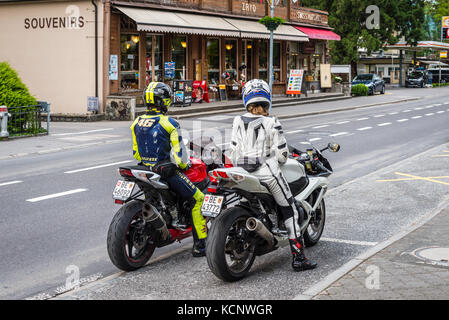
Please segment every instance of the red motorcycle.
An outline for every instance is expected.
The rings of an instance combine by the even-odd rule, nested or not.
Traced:
[[[124,271],[133,271],[145,265],[158,247],[163,247],[191,236],[192,229],[191,212],[194,202],[180,200],[175,193],[170,190],[168,184],[157,174],[147,167],[142,165],[122,167],[117,170],[123,179],[118,181],[113,193],[114,203],[123,205],[115,215],[110,225],[107,238],[107,245],[109,257],[115,266]],[[223,167],[228,160],[214,143],[212,139],[203,137],[198,145],[190,141],[189,147],[191,151],[191,167],[183,173],[202,191],[207,190],[210,180],[207,172],[219,167]]]

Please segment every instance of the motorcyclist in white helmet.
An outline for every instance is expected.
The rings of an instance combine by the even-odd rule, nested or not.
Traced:
[[[258,177],[269,189],[280,208],[280,213],[288,232],[290,245],[293,257],[292,267],[296,272],[315,268],[317,264],[305,258],[303,241],[298,221],[299,214],[289,186],[280,169],[280,165],[287,161],[289,152],[286,140],[283,134],[282,127],[277,118],[269,116],[269,109],[271,102],[271,95],[269,86],[264,80],[254,79],[244,85],[242,94],[247,113],[234,118],[230,152],[230,156],[233,163],[238,166],[244,166],[250,162],[253,169],[258,168],[251,173]]]

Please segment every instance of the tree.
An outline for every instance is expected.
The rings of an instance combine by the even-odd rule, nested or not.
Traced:
[[[352,64],[354,68],[358,60],[358,52],[359,48],[365,48],[369,54],[382,48],[386,43],[391,44],[397,43],[399,39],[404,38],[407,43],[411,44],[415,44],[424,38],[424,31],[423,27],[425,14],[424,9],[425,0],[340,0],[336,1],[328,0],[303,0],[301,4],[305,7],[311,7],[329,12],[329,25],[342,37],[341,41],[333,41],[330,45],[332,63],[343,64]],[[367,23],[373,14],[379,14],[379,25],[373,28]],[[374,11],[366,11],[369,6],[374,6],[379,9],[378,12]]]
[[[31,96],[26,85],[22,83],[16,71],[10,67],[8,63],[4,62],[0,62],[0,105],[4,105],[10,108],[13,107],[33,105],[36,105],[37,101],[33,96]]]

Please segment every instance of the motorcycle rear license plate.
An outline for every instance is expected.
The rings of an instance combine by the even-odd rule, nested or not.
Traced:
[[[121,180],[118,180],[114,190],[113,193],[113,199],[122,200],[127,200],[131,195],[133,191],[135,184],[134,182],[130,182]]]
[[[201,210],[202,215],[206,217],[216,217],[221,211],[222,206],[224,201],[224,196],[218,196],[206,194],[203,203]]]

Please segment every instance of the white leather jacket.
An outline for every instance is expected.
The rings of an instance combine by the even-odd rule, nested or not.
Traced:
[[[243,157],[256,158],[266,160],[275,158],[280,163],[286,163],[288,156],[288,148],[286,140],[283,134],[282,127],[277,118],[258,115],[254,115],[250,113],[245,114],[234,118],[230,152],[231,161],[235,164]]]

